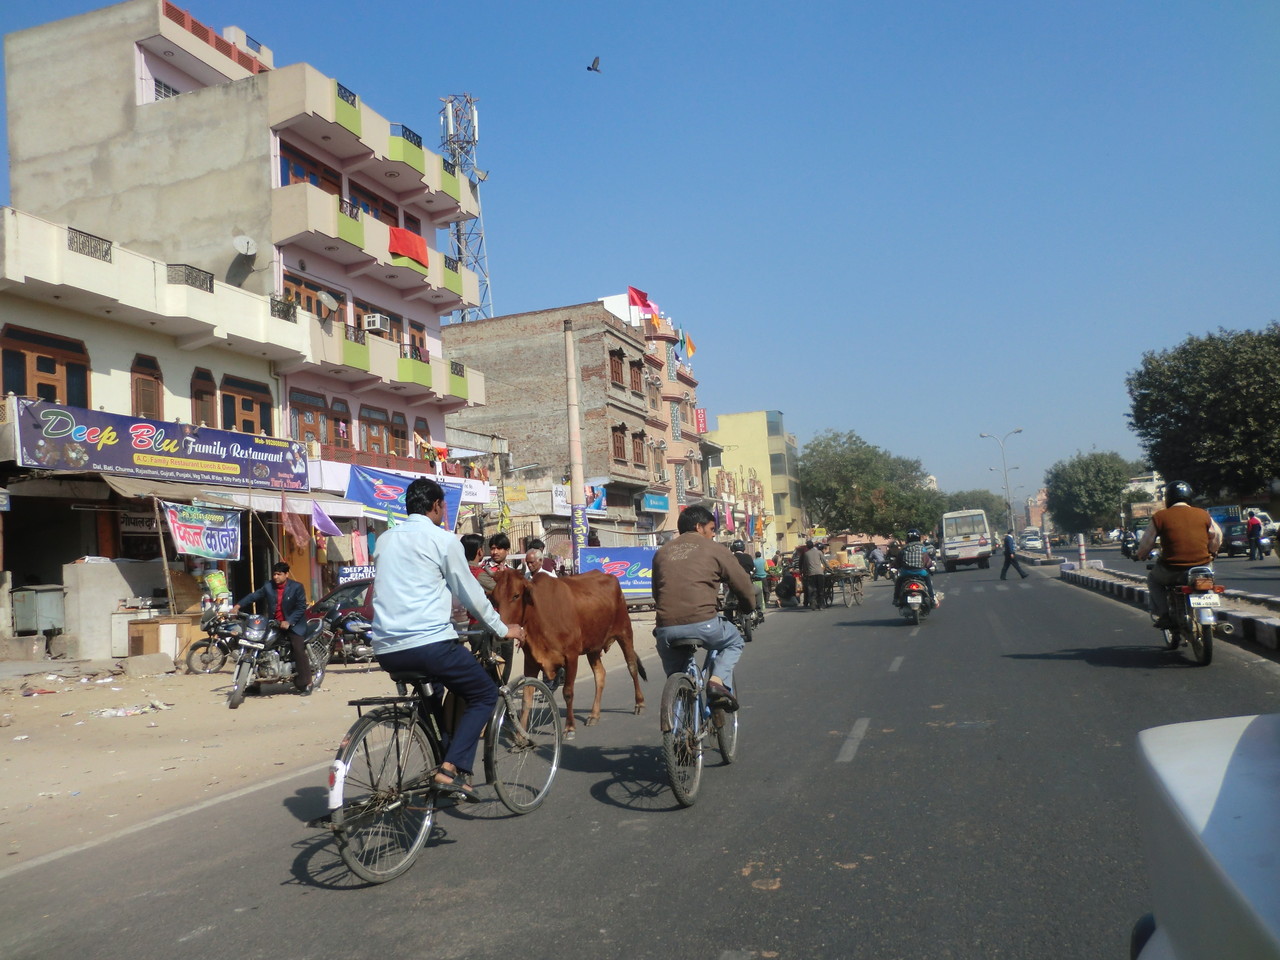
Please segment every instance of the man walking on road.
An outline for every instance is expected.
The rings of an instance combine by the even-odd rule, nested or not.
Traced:
[[[1262,536],[1263,524],[1254,511],[1250,510],[1247,515],[1246,530],[1249,549],[1249,561],[1263,560],[1260,541]]]
[[[1004,553],[1004,562],[1000,576],[1001,581],[1006,579],[1008,571],[1011,565],[1024,579],[1028,576],[1022,569],[1018,561],[1016,549],[1016,541],[1013,529],[1009,529],[1006,534],[1003,545]]]
[[[805,542],[807,548],[801,558],[806,605],[813,609],[819,610],[824,608],[826,579],[829,568],[821,549],[815,545],[811,539]]]

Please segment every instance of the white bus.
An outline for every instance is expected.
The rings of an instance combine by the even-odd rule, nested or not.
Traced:
[[[959,564],[976,564],[983,569],[989,568],[993,545],[990,528],[984,510],[962,510],[945,513],[942,518],[940,536],[942,560],[946,572],[954,572]]]

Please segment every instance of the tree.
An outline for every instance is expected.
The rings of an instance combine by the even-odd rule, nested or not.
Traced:
[[[1056,462],[1046,473],[1047,508],[1059,530],[1085,532],[1100,527],[1112,528],[1117,520],[1129,477],[1129,464],[1116,452],[1093,452],[1087,454],[1079,453],[1069,460]]]
[[[934,527],[942,511],[942,494],[926,486],[927,475],[919,461],[893,455],[864,441],[856,433],[827,430],[816,435],[802,450],[799,466],[801,497],[813,523],[833,530],[848,529],[888,536],[914,526],[926,532]]]
[[[1235,500],[1265,488],[1280,471],[1280,396],[1272,380],[1273,371],[1280,369],[1280,323],[1273,322],[1263,331],[1230,331],[1223,329],[1203,337],[1191,337],[1171,350],[1144,353],[1141,367],[1125,378],[1131,401],[1130,425],[1142,442],[1152,466],[1170,480],[1186,480],[1196,490],[1214,498],[1226,492]]]
[[[1007,507],[1002,495],[984,489],[945,494],[944,512],[972,509],[982,509],[986,514],[989,522],[995,527],[1003,530],[1003,526],[1007,521]]]

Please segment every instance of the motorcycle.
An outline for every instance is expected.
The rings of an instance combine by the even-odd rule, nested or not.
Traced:
[[[331,637],[330,652],[330,661],[341,659],[343,663],[360,662],[369,662],[374,660],[374,652],[368,635],[373,625],[358,612],[335,610],[325,615],[326,628]]]
[[[1120,544],[1122,556],[1131,560],[1136,560],[1136,548],[1138,541],[1136,537],[1131,533],[1127,532],[1121,536]]]
[[[215,673],[221,670],[229,657],[234,656],[245,627],[240,619],[210,610],[202,619],[201,626],[208,638],[193,643],[188,647],[185,658],[188,673]]]
[[[877,562],[874,566],[873,575],[873,582],[877,581],[882,578],[887,579],[893,579],[893,573],[888,560],[886,559]]]
[[[1209,665],[1212,659],[1214,635],[1227,636],[1234,632],[1234,626],[1228,622],[1217,623],[1216,609],[1221,606],[1220,596],[1226,588],[1216,583],[1212,566],[1194,566],[1187,571],[1186,584],[1176,584],[1165,587],[1171,627],[1161,630],[1167,650],[1178,650],[1184,643],[1188,645],[1196,663],[1203,666]]]
[[[899,588],[899,592],[895,604],[903,616],[918,625],[922,620],[927,618],[937,604],[936,599],[931,602],[929,583],[924,576],[909,573],[903,576]]]
[[[228,696],[228,707],[235,710],[242,704],[249,687],[265,683],[287,682],[293,680],[297,672],[287,628],[282,629],[280,624],[261,615],[244,616],[243,634],[239,642],[233,683]],[[317,618],[308,622],[304,638],[307,653],[311,661],[313,688],[320,688],[329,657],[331,639],[328,632],[326,619]]]

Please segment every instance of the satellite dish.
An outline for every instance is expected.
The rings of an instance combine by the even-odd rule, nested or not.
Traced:
[[[339,305],[337,300],[330,293],[321,290],[317,295],[317,300],[328,310],[332,313],[337,310]]]
[[[233,245],[237,253],[246,256],[252,256],[256,254],[257,248],[256,242],[253,238],[246,235],[239,235],[233,238]]]

